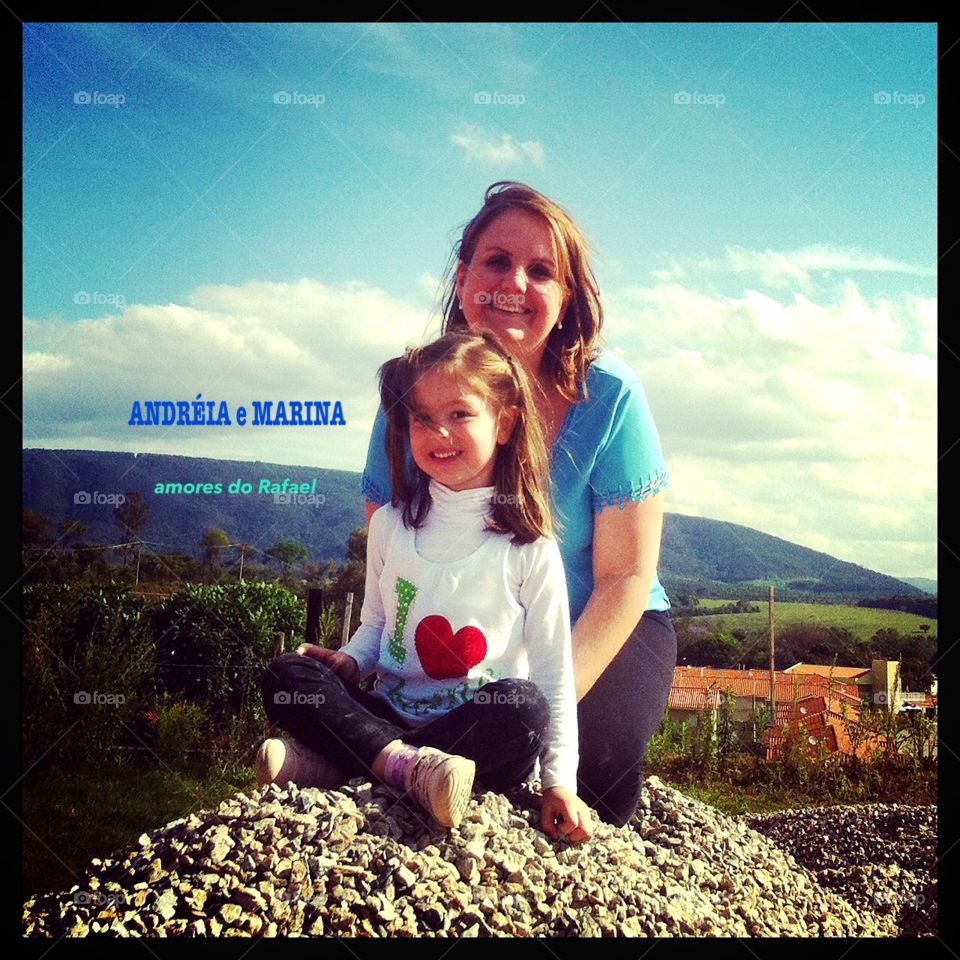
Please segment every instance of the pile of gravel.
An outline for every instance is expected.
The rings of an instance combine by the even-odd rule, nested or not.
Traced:
[[[872,804],[783,811],[764,815],[748,815],[738,818],[788,851],[796,861],[813,872],[823,887],[833,890],[862,910],[893,916],[901,936],[936,936],[937,927],[937,807],[894,804]]]
[[[216,811],[200,811],[139,839],[139,848],[92,864],[79,883],[66,893],[41,895],[25,903],[23,932],[28,936],[327,936],[896,936],[895,915],[859,910],[763,834],[648,777],[636,817],[623,829],[599,823],[592,840],[575,846],[549,840],[539,829],[539,800],[529,785],[508,795],[476,794],[460,827],[448,831],[429,824],[423,811],[407,805],[389,788],[356,780],[337,791],[268,787],[224,801]]]

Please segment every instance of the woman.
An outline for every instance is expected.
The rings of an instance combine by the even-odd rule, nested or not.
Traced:
[[[569,215],[551,200],[524,184],[501,181],[487,189],[483,207],[466,227],[450,261],[455,264],[443,305],[443,330],[491,330],[537,384],[536,406],[551,452],[551,487],[569,595],[580,737],[579,795],[609,823],[624,825],[637,809],[646,744],[663,717],[676,659],[676,638],[667,613],[670,604],[656,576],[667,475],[656,430],[640,382],[622,362],[597,350],[603,312],[584,237]],[[384,446],[385,420],[381,409],[375,422],[362,481],[368,519],[392,494]]]

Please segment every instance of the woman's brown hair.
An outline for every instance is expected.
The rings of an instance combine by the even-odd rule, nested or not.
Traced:
[[[414,393],[418,380],[428,372],[439,371],[447,373],[483,397],[495,412],[514,406],[519,412],[509,439],[497,448],[493,480],[492,515],[487,527],[495,532],[511,534],[513,543],[528,543],[552,533],[548,486],[548,456],[543,433],[533,403],[529,382],[522,368],[490,333],[476,334],[453,331],[422,347],[407,349],[403,356],[388,361],[379,368],[381,403],[387,419],[386,449],[390,470],[393,506],[402,508],[404,525],[415,528],[422,526],[430,509],[429,476],[408,460],[410,415],[414,412]]]
[[[554,384],[568,401],[575,402],[581,399],[581,387],[585,396],[587,368],[598,353],[598,343],[603,319],[598,286],[588,256],[588,244],[582,232],[567,212],[552,200],[525,184],[512,181],[498,181],[487,188],[482,209],[466,225],[460,239],[455,245],[447,272],[449,277],[442,304],[443,332],[469,329],[456,293],[456,266],[461,262],[469,269],[480,236],[498,216],[511,209],[521,209],[542,217],[550,228],[557,248],[559,277],[568,297],[566,309],[548,338],[540,370],[542,385]]]

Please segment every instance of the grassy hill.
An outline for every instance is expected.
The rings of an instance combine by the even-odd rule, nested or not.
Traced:
[[[904,634],[912,634],[918,632],[924,623],[932,634],[937,634],[937,621],[905,612],[853,606],[849,605],[784,602],[775,602],[776,627],[781,629],[792,624],[831,626],[847,628],[860,639],[866,641],[880,629],[893,629]],[[697,617],[694,622],[712,630],[721,621],[725,630],[739,629],[750,630],[766,628],[769,616],[768,603],[759,601],[760,612]],[[698,604],[701,608],[720,605],[728,601],[704,599]]]
[[[681,592],[690,584],[702,583],[708,586],[702,591],[710,595],[731,596],[730,592],[722,589],[722,585],[738,585],[742,597],[761,595],[759,591],[774,583],[786,597],[790,594],[829,594],[856,597],[897,594],[919,594],[918,589],[899,580],[741,525],[678,514],[669,514],[665,523],[660,565],[665,581],[670,578],[672,592]]]

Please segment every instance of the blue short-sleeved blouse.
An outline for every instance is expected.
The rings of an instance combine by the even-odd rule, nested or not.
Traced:
[[[557,536],[564,565],[570,602],[571,624],[579,618],[593,589],[592,560],[593,516],[606,508],[643,500],[668,486],[668,475],[659,439],[642,385],[628,366],[606,351],[587,367],[587,399],[570,406],[552,447],[550,473],[553,510],[562,527]],[[360,486],[365,499],[381,505],[391,500],[391,485],[385,451],[386,419],[381,408],[376,417]],[[671,607],[665,592],[655,574],[646,609],[663,611]]]

